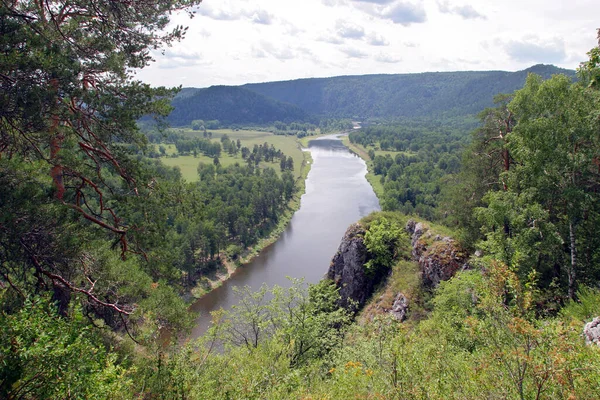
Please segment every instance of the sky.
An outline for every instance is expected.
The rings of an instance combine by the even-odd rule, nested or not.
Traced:
[[[539,63],[574,69],[587,58],[586,53],[597,44],[596,29],[600,27],[600,0],[301,0],[205,0],[194,10],[194,17],[190,19],[186,13],[172,15],[171,23],[189,27],[185,39],[168,48],[153,52],[155,62],[137,73],[137,78],[155,86],[203,87],[346,75],[413,73],[439,71],[494,70],[517,71]]]

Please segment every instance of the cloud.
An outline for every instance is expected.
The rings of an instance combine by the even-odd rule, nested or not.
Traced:
[[[211,36],[211,32],[205,29],[201,29],[198,33],[199,36],[207,38]]]
[[[338,45],[345,43],[343,39],[338,36],[324,35],[325,36],[320,36],[316,39],[319,41],[328,43]]]
[[[395,1],[396,0],[353,0],[351,1],[357,2],[370,3],[374,4],[383,5],[391,3]]]
[[[341,49],[341,51],[348,56],[346,57],[352,58],[356,58],[363,59],[368,57],[368,54],[363,52],[360,50],[355,48],[348,47]]]
[[[447,0],[445,1],[438,1],[438,8],[440,12],[448,14],[460,15],[463,19],[487,19],[487,17],[481,14],[474,9],[471,5],[457,6],[451,6]]]
[[[255,58],[264,58],[268,55],[281,61],[289,60],[297,57],[295,53],[288,47],[279,47],[267,41],[264,40],[260,42],[261,48],[253,47],[252,53]]]
[[[176,58],[190,60],[195,60],[202,59],[202,55],[195,51],[191,51],[185,48],[181,48],[177,49],[170,48],[163,51],[163,55],[167,58],[172,59]]]
[[[397,63],[401,61],[403,60],[401,58],[397,58],[391,55],[383,53],[379,53],[375,58],[376,61],[386,63]]]
[[[567,59],[567,55],[565,49],[565,44],[562,39],[556,38],[549,41],[542,41],[534,36],[532,36],[520,41],[512,40],[503,44],[504,49],[510,58],[518,62],[551,63],[561,63]]]
[[[207,6],[203,5],[197,8],[197,14],[213,19],[218,20],[222,20],[229,21],[241,19],[242,15],[239,11],[231,11],[227,12],[224,10],[217,10]]]
[[[359,26],[339,19],[336,23],[335,28],[338,35],[343,38],[350,39],[360,39],[365,36],[365,32],[363,28]]]
[[[345,0],[322,0],[322,3],[327,6],[332,7],[338,6],[339,5],[343,5],[347,4],[347,1]]]
[[[251,52],[251,56],[254,58],[266,58],[267,56],[266,52],[261,49],[254,46],[253,45]]]
[[[442,58],[431,62],[431,65],[440,70],[454,70],[456,65],[455,62],[446,58]]]
[[[207,6],[202,5],[202,6],[197,7],[196,11],[199,15],[207,17],[212,19],[224,21],[232,21],[246,19],[258,24],[267,25],[271,25],[273,21],[274,17],[264,9],[256,9],[250,10],[246,9],[230,10],[217,9]]]
[[[291,36],[295,36],[303,32],[305,32],[305,30],[299,27],[288,21],[284,20],[283,20],[281,24],[283,27],[286,34]]]
[[[273,17],[267,11],[263,10],[256,10],[252,15],[250,19],[254,22],[260,24],[266,25],[270,25],[272,22]]]
[[[154,54],[157,61],[157,67],[160,69],[170,69],[182,67],[188,67],[200,65],[207,65],[211,63],[204,61],[202,54],[188,50],[181,48],[183,49],[168,49],[159,54]]]
[[[368,36],[367,40],[370,45],[377,46],[388,46],[389,42],[381,35],[377,35],[376,33],[372,33]]]
[[[426,13],[422,4],[415,4],[399,2],[387,7],[380,11],[379,15],[384,18],[389,19],[393,22],[407,27],[413,23],[424,23],[427,19]]]

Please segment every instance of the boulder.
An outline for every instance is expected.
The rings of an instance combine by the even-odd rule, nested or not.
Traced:
[[[405,295],[400,292],[396,297],[392,306],[392,308],[389,312],[394,318],[401,322],[407,318],[409,306],[409,302]]]
[[[586,344],[591,345],[595,345],[600,346],[600,317],[595,317],[591,322],[587,323],[584,327],[584,335]]]

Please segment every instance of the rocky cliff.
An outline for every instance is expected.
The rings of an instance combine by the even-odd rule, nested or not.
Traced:
[[[431,231],[426,224],[412,220],[408,220],[405,228],[411,237],[412,253],[413,260],[418,262],[420,267],[422,284],[427,288],[434,288],[438,286],[440,282],[450,279],[458,270],[468,268],[468,255],[466,251],[462,249],[458,242],[449,237],[443,237]]]
[[[358,223],[350,226],[343,237],[337,252],[334,256],[331,263],[327,274],[327,278],[333,280],[339,288],[341,297],[341,306],[347,309],[351,309],[355,310],[363,306],[368,298],[372,294],[374,287],[374,283],[371,277],[367,276],[364,265],[368,260],[368,253],[364,241],[365,229]]]
[[[364,242],[365,227],[358,223],[350,226],[343,237],[337,252],[334,256],[327,274],[327,278],[333,280],[339,289],[341,297],[341,305],[346,308],[354,310],[362,308],[384,276],[371,276],[367,274],[364,265],[370,258]],[[421,285],[428,290],[434,288],[442,281],[450,279],[457,271],[468,267],[467,261],[468,255],[454,239],[447,237],[443,237],[435,233],[424,223],[409,220],[404,228],[410,237],[412,260],[418,263]],[[405,320],[409,307],[409,300],[403,293],[398,293],[394,295],[393,304],[377,306],[390,313],[400,320]]]

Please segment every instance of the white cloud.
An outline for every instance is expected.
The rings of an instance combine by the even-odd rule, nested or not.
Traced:
[[[318,41],[324,42],[336,45],[339,45],[345,43],[343,39],[338,36],[336,36],[322,35],[317,38]]]
[[[534,63],[562,63],[567,57],[564,40],[558,38],[554,38],[546,41],[534,36],[527,37],[529,38],[518,40],[511,40],[503,44],[504,49],[511,59],[520,62],[525,63],[529,62]]]
[[[396,0],[351,0],[355,2],[371,3],[380,5],[387,4],[394,2]]]
[[[351,47],[347,47],[340,50],[348,56],[346,57],[352,58],[356,58],[363,59],[368,57],[368,54],[362,51],[357,48]]]
[[[364,37],[365,33],[364,29],[360,26],[353,24],[343,20],[338,20],[335,25],[335,29],[337,33],[341,38],[350,39],[360,39]]]
[[[375,58],[378,62],[387,63],[397,63],[401,62],[401,58],[397,57],[395,57],[392,55],[384,53],[379,53]]]
[[[266,11],[264,10],[257,10],[252,13],[251,19],[253,22],[265,25],[270,25],[272,22],[273,17]]]
[[[398,2],[383,10],[380,14],[383,17],[389,19],[394,23],[406,26],[416,23],[423,23],[428,19],[424,8],[422,4],[415,4],[406,2]]]
[[[389,41],[384,37],[375,33],[371,33],[368,37],[368,42],[370,45],[377,46],[387,46],[389,45]]]
[[[470,5],[455,6],[451,6],[448,0],[438,1],[438,8],[440,12],[448,14],[452,14],[460,16],[464,19],[487,19],[485,16],[476,11],[474,7]]]
[[[209,5],[202,5],[197,8],[197,14],[216,20],[225,21],[233,21],[246,19],[258,24],[267,25],[272,24],[274,18],[270,13],[263,9],[248,9],[226,8],[222,8],[216,9]]]
[[[138,72],[137,77],[154,85],[207,87],[216,84],[241,84],[249,82],[283,80],[308,77],[380,73],[405,73],[444,70],[521,70],[537,63],[552,63],[561,67],[575,69],[586,57],[586,52],[597,44],[596,33],[600,4],[597,0],[578,0],[565,7],[562,0],[403,0],[305,0],[299,3],[276,0],[204,0],[196,9],[196,17],[190,20],[185,13],[172,15],[172,24],[189,26],[186,39],[165,50],[151,53],[157,62]]]
[[[270,42],[266,41],[261,41],[261,46],[263,52],[270,55],[275,58],[283,61],[293,59],[295,56],[294,52],[290,48],[286,46],[277,46]]]

